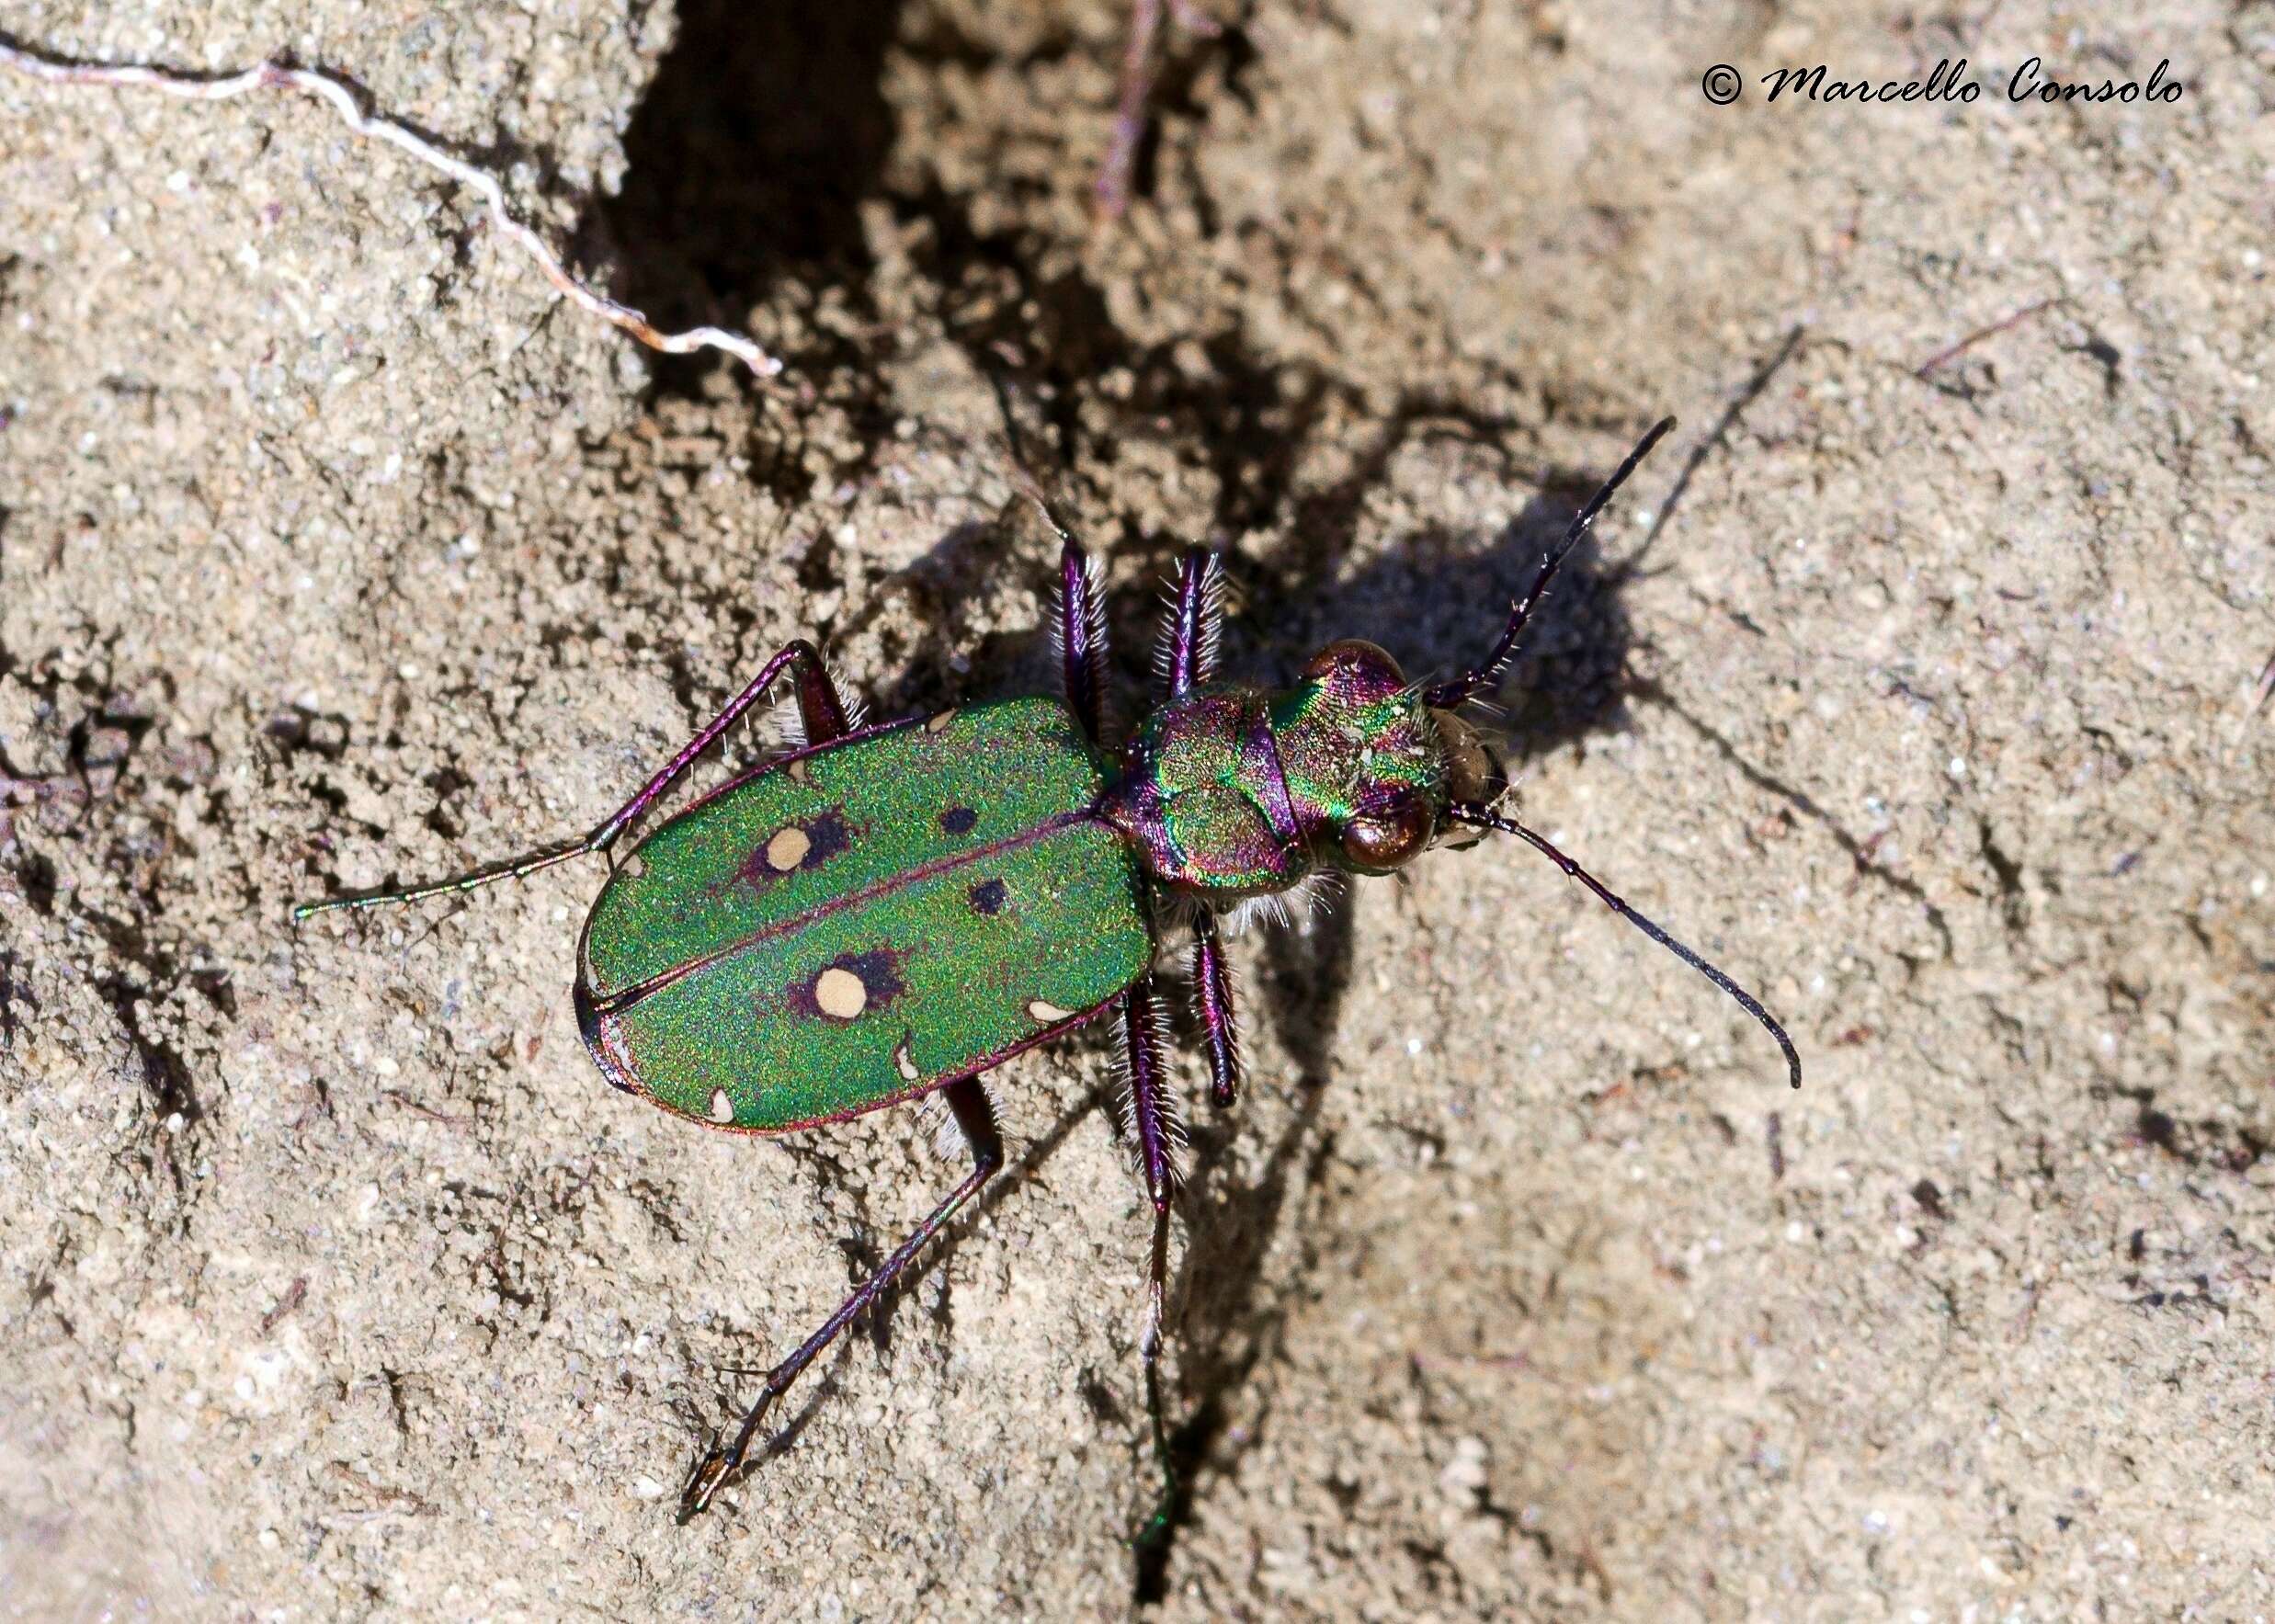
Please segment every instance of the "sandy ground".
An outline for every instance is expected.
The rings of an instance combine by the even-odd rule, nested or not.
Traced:
[[[2103,8],[1255,0],[1219,40],[1174,32],[1139,202],[1117,227],[1093,221],[1087,185],[1109,134],[1120,11],[1106,0],[830,0],[743,21],[729,0],[5,2],[0,35],[63,53],[220,69],[286,51],[508,176],[519,206],[664,319],[745,324],[790,362],[770,389],[721,361],[659,361],[561,307],[451,189],[289,97],[207,108],[0,80],[0,1607],[22,1618],[2247,1618],[2275,1610],[2273,718],[2249,712],[2275,610],[2275,9],[2262,0]],[[953,1179],[916,1112],[763,1144],[703,1134],[603,1088],[576,1039],[566,989],[591,864],[458,906],[290,930],[290,901],[507,853],[590,824],[787,637],[806,630],[888,711],[1041,685],[1048,543],[1005,523],[1007,420],[1109,562],[1121,672],[1137,692],[1158,581],[1189,541],[1227,550],[1235,671],[1282,674],[1327,635],[1371,634],[1427,672],[1474,652],[1553,528],[1655,414],[1684,417],[1547,618],[1505,696],[1527,814],[1784,1012],[1810,1068],[1798,1096],[1746,1017],[1519,849],[1438,856],[1296,933],[1244,938],[1255,1090],[1230,1116],[1201,1111],[1179,1240],[1176,1406],[1193,1494],[1158,1557],[1126,1544],[1152,1493],[1135,1350],[1144,1224],[1091,1040],[1026,1057],[999,1080],[1014,1174],[825,1372],[793,1444],[716,1516],[676,1528],[668,1502],[699,1437]],[[1757,75],[1784,62],[1903,77],[1963,54],[1988,88],[1975,104],[1769,105]],[[2006,79],[2032,53],[2071,76],[2178,74],[2178,105],[2011,106]],[[1700,94],[1714,62],[1747,76],[1735,108]]]

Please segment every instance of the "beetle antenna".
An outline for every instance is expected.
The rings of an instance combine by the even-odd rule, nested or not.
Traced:
[[[572,858],[604,849],[615,830],[605,824],[602,831],[571,843],[539,850],[523,857],[488,865],[454,877],[405,888],[328,898],[294,906],[290,914],[296,925],[319,913],[341,909],[358,909],[412,903],[444,894],[468,891],[503,880],[518,880]]]
[[[1545,855],[1569,877],[1579,880],[1613,911],[1712,982],[1765,1028],[1779,1045],[1788,1066],[1791,1087],[1802,1087],[1802,1068],[1797,1050],[1783,1027],[1764,1007],[1759,1001],[1719,969],[1621,899],[1546,838],[1528,827],[1481,807],[1457,804],[1450,808],[1448,815],[1461,823],[1518,835]]]
[[[1662,437],[1677,426],[1671,415],[1655,425],[1574,518],[1558,542],[1550,550],[1526,594],[1514,602],[1503,631],[1484,661],[1458,676],[1429,687],[1426,698],[1431,708],[1451,710],[1492,686],[1511,660],[1523,628],[1538,606],[1562,562],[1584,538],[1612,496]]]

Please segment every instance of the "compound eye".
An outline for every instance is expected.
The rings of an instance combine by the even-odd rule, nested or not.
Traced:
[[[1302,675],[1308,680],[1318,681],[1347,670],[1376,677],[1380,684],[1394,690],[1405,681],[1394,657],[1378,645],[1362,639],[1342,639],[1325,645],[1308,661]]]
[[[1428,846],[1434,833],[1435,817],[1421,795],[1403,791],[1375,812],[1350,819],[1342,827],[1339,843],[1346,860],[1355,869],[1377,873],[1400,868]]]

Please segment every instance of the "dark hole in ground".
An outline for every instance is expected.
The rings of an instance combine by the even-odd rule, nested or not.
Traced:
[[[587,227],[620,263],[623,295],[666,328],[710,323],[740,327],[754,306],[786,276],[816,286],[860,287],[870,266],[856,210],[874,191],[893,135],[893,119],[881,90],[885,54],[897,31],[903,0],[780,0],[763,6],[734,0],[681,0],[679,33],[626,133],[626,177],[620,195],[601,204]],[[665,389],[684,388],[716,358],[658,362]]]

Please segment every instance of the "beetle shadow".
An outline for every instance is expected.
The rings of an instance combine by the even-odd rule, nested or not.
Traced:
[[[1241,1440],[1228,1443],[1233,1401],[1273,1351],[1306,1266],[1272,1300],[1262,1295],[1263,1265],[1295,1191],[1323,1192],[1335,1134],[1320,1125],[1343,1001],[1356,971],[1354,907],[1369,888],[1357,882],[1298,926],[1266,931],[1260,948],[1244,952],[1254,1008],[1268,1021],[1290,1066],[1293,1099],[1259,1172],[1237,1178],[1224,1152],[1241,1124],[1236,1112],[1195,1126],[1196,1162],[1184,1210],[1210,1215],[1206,1223],[1189,1223],[1177,1294],[1182,1355],[1178,1390],[1191,1401],[1169,1441],[1176,1484],[1160,1539],[1138,1552],[1134,1598],[1141,1607],[1165,1598],[1175,1540],[1192,1516],[1203,1472],[1227,1472],[1268,1424],[1268,1411],[1251,1417]],[[1510,603],[1530,585],[1544,555],[1602,480],[1596,469],[1553,468],[1510,478],[1533,491],[1515,517],[1484,539],[1440,527],[1421,528],[1359,570],[1337,580],[1336,561],[1348,552],[1366,498],[1414,436],[1449,434],[1497,446],[1499,426],[1419,403],[1396,414],[1346,482],[1300,499],[1287,542],[1260,559],[1234,562],[1246,612],[1227,629],[1227,675],[1281,684],[1306,652],[1337,637],[1361,636],[1387,646],[1416,680],[1449,676],[1484,656],[1501,630]],[[1526,762],[1623,724],[1632,631],[1621,597],[1630,575],[1586,545],[1567,561],[1531,621],[1499,693],[1501,718],[1484,729],[1504,746],[1513,778]],[[1312,1213],[1304,1229],[1325,1227]]]
[[[1172,1299],[1181,1356],[1169,1439],[1176,1481],[1162,1537],[1136,1551],[1135,1600],[1161,1599],[1177,1539],[1193,1515],[1204,1477],[1228,1471],[1268,1421],[1268,1410],[1229,1443],[1234,1402],[1271,1353],[1309,1269],[1300,1266],[1286,1288],[1267,1297],[1260,1282],[1290,1202],[1324,1195],[1336,1134],[1321,1121],[1341,1007],[1356,970],[1352,897],[1348,893],[1302,926],[1235,939],[1256,1015],[1268,1021],[1289,1064],[1291,1098],[1259,1168],[1244,1176],[1225,1151],[1252,1114],[1240,1107],[1194,1125],[1195,1165],[1181,1204],[1186,1241]],[[1558,469],[1511,477],[1535,488],[1515,518],[1484,539],[1442,527],[1422,528],[1348,577],[1332,579],[1371,486],[1413,434],[1449,432],[1433,415],[1417,414],[1386,427],[1380,448],[1344,485],[1306,498],[1291,539],[1260,559],[1235,562],[1246,612],[1228,629],[1225,675],[1283,684],[1305,650],[1337,636],[1365,635],[1390,647],[1415,677],[1452,674],[1490,648],[1510,601],[1529,585],[1543,555],[1601,479],[1594,470]],[[1584,550],[1567,563],[1528,631],[1501,694],[1509,708],[1500,727],[1512,766],[1621,723],[1631,629],[1619,595],[1630,577]],[[904,714],[973,692],[958,664],[990,674],[988,687],[1028,691],[1051,685],[1048,623],[967,642],[954,626],[958,581],[1038,550],[1015,539],[1001,518],[954,525],[903,579],[941,615],[915,613],[918,642],[886,653],[900,679],[880,697],[880,714]],[[839,1344],[800,1410],[762,1446],[760,1463],[791,1448],[837,1386],[846,1361],[863,1340],[887,1357],[895,1313],[971,1232],[960,1221]],[[1109,1093],[1099,1087],[1064,1112],[978,1196],[971,1216],[1012,1198]],[[1150,594],[1115,594],[1120,676],[1150,661],[1151,639],[1124,631],[1132,605],[1152,620]],[[866,1277],[881,1260],[876,1226],[863,1214],[845,1249],[850,1280]],[[785,1140],[783,1150],[818,1160],[817,1175],[843,1180],[827,1150]],[[1182,547],[1169,539],[1139,551],[1166,574]],[[1325,1211],[1305,1215],[1305,1229],[1325,1227]]]

